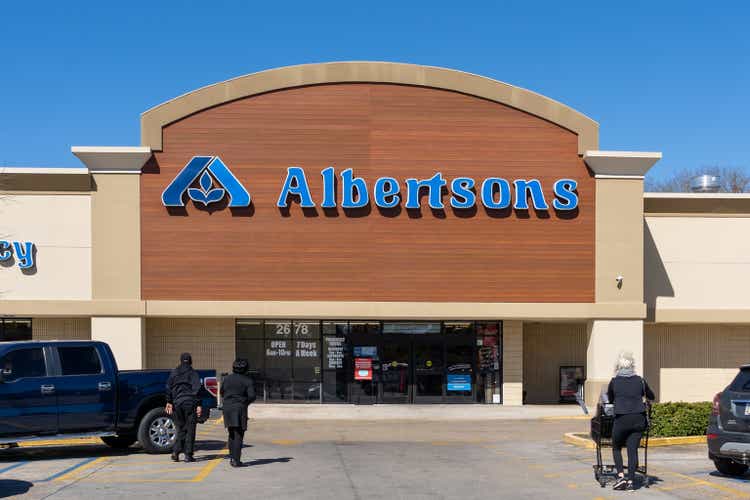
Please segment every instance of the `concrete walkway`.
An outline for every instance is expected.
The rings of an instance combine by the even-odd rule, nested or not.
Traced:
[[[249,417],[254,420],[365,420],[369,421],[380,420],[399,420],[439,421],[462,420],[468,421],[501,420],[515,420],[567,418],[585,418],[582,409],[577,405],[534,405],[514,406],[492,405],[446,405],[442,404],[426,405],[360,405],[338,404],[251,404]]]

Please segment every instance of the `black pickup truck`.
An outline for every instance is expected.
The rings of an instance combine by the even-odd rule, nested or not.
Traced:
[[[714,463],[718,471],[724,474],[734,476],[741,476],[748,472],[750,461],[750,365],[743,365],[734,380],[721,392],[714,397],[712,412],[707,430],[707,438],[709,457]]]
[[[93,341],[25,341],[0,343],[0,444],[11,444],[19,441],[79,437],[100,437],[106,444],[115,448],[126,448],[138,441],[149,454],[170,452],[176,434],[174,422],[164,411],[166,401],[165,388],[169,370],[119,371],[111,349],[106,343]],[[198,370],[202,386],[199,396],[202,402],[201,424],[208,418],[211,409],[216,407],[218,385],[214,370]]]

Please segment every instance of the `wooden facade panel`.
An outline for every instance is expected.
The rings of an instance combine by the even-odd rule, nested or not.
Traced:
[[[274,92],[235,101],[198,113],[163,128],[164,151],[157,153],[142,175],[142,297],[155,300],[300,300],[528,302],[594,302],[594,181],[577,153],[577,135],[550,123],[504,105],[449,91],[400,85],[363,83],[313,86]],[[556,213],[489,212],[478,203],[476,210],[452,210],[448,193],[443,198],[447,210],[431,211],[424,196],[420,212],[399,207],[385,211],[375,206],[371,194],[377,177],[390,176],[400,180],[403,195],[406,178],[428,178],[440,171],[447,180],[460,176],[473,177],[479,185],[485,177],[540,180],[551,203],[553,181],[571,177],[579,182],[580,209],[575,217],[564,218]],[[160,203],[161,192],[193,155],[219,155],[249,191],[254,201],[250,211],[202,210],[189,202],[185,210],[169,211]],[[316,205],[322,200],[321,170],[332,165],[338,173],[348,168],[367,181],[371,203],[363,209],[302,209],[294,201],[287,211],[275,206],[289,165],[304,167]]]

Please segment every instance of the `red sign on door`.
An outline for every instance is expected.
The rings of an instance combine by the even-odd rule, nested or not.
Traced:
[[[355,380],[372,380],[372,358],[355,358],[354,361],[355,368],[354,377]]]

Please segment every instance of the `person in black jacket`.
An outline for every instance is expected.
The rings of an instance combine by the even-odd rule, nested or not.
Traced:
[[[609,383],[607,394],[610,403],[614,404],[615,417],[612,434],[613,457],[618,474],[618,478],[614,485],[616,490],[633,489],[636,470],[638,466],[638,449],[642,435],[647,426],[646,408],[644,397],[650,401],[655,399],[654,393],[643,378],[635,374],[635,362],[632,353],[624,353],[619,356],[616,364],[615,375]],[[628,463],[628,476],[625,480],[622,453],[622,446],[627,447]]]
[[[224,422],[228,432],[228,448],[230,452],[230,466],[235,467],[242,467],[241,454],[245,432],[247,428],[248,414],[248,407],[256,398],[253,379],[248,375],[249,366],[247,360],[239,358],[233,363],[233,373],[224,378],[220,390],[222,398]]]
[[[200,386],[200,378],[198,374],[192,367],[192,358],[190,353],[183,353],[180,357],[180,364],[170,373],[166,385],[166,394],[167,402],[165,412],[172,416],[177,428],[177,433],[171,457],[174,462],[179,461],[179,455],[184,452],[186,462],[196,462],[193,456],[197,419],[201,416],[202,410],[198,397]]]

